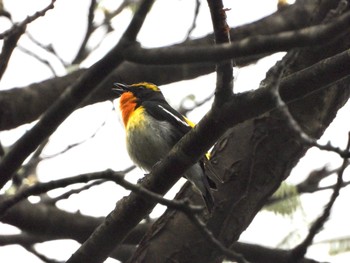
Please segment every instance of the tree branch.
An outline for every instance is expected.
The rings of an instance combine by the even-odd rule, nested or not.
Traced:
[[[11,28],[0,34],[0,39],[7,37],[13,33],[13,31],[14,31],[18,30],[15,28],[20,28],[24,29],[26,26],[40,17],[45,16],[46,12],[54,8],[54,3],[55,5],[56,0],[51,0],[51,2],[47,7],[40,11],[37,11],[34,15],[30,16],[28,16],[25,20],[20,23],[16,24]]]
[[[93,24],[94,16],[95,9],[97,5],[96,0],[91,0],[89,10],[87,24],[87,29],[84,38],[76,55],[72,62],[72,64],[77,64],[81,62],[82,60],[86,58],[86,56],[88,53],[86,49],[87,49],[87,43],[95,29]]]
[[[350,12],[348,12],[327,24],[313,26],[295,31],[290,31],[279,33],[275,35],[264,35],[248,37],[239,41],[235,41],[230,44],[223,44],[215,46],[207,46],[182,48],[178,47],[165,47],[148,49],[142,48],[138,45],[130,46],[126,51],[124,58],[129,61],[139,63],[164,65],[184,63],[202,62],[227,60],[229,58],[237,58],[249,55],[257,55],[266,53],[270,53],[282,51],[287,51],[293,48],[324,44],[341,36],[347,32],[350,21]]]
[[[177,209],[186,212],[197,213],[203,210],[203,206],[195,206],[191,205],[185,200],[180,200],[178,201],[165,199],[158,195],[145,189],[138,185],[133,184],[123,179],[125,175],[130,169],[124,171],[120,172],[116,172],[109,170],[103,172],[89,173],[57,180],[44,183],[38,183],[32,186],[30,186],[21,190],[14,195],[10,196],[6,196],[0,203],[0,218],[2,218],[6,212],[10,208],[22,200],[30,196],[35,195],[39,195],[47,192],[54,189],[63,188],[73,184],[82,183],[86,183],[92,181],[98,180],[99,184],[101,180],[107,180],[112,181],[120,185],[126,189],[134,192],[140,195],[146,199],[150,199],[155,202],[162,204],[170,208]]]
[[[18,41],[24,32],[25,31],[25,27],[17,27],[19,28],[14,28],[9,35],[5,38],[0,56],[0,81],[2,78],[3,74],[4,74],[13,51],[16,47]]]
[[[337,174],[337,181],[334,187],[332,195],[321,216],[316,219],[314,223],[313,223],[307,236],[301,243],[292,250],[290,261],[294,262],[298,262],[302,258],[303,258],[307,251],[308,247],[312,244],[313,240],[317,233],[321,230],[325,223],[328,219],[330,215],[330,212],[336,200],[339,195],[340,190],[343,184],[343,175],[345,170],[348,165],[348,158],[344,158],[343,163]],[[348,135],[348,143],[346,147],[346,151],[350,151],[350,132]]]
[[[216,65],[216,69],[217,79],[215,93],[215,97],[213,105],[213,110],[217,107],[221,107],[223,103],[227,102],[233,94],[233,63],[232,59],[221,62]],[[226,10],[224,9],[222,1],[208,0],[214,31],[216,46],[219,44],[230,43],[229,28],[226,21]]]

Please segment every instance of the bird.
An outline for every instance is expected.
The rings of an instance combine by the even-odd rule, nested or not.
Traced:
[[[176,143],[188,132],[196,125],[169,105],[158,86],[149,82],[141,82],[129,85],[122,83],[114,83],[113,90],[119,99],[119,106],[126,136],[126,148],[131,159],[138,167],[149,173],[155,165],[164,158]],[[190,181],[201,194],[208,211],[211,212],[214,206],[214,199],[211,191],[216,189],[216,183],[208,176],[204,173],[204,163],[208,161],[208,157],[204,156],[201,161],[194,164],[185,172],[183,176]]]

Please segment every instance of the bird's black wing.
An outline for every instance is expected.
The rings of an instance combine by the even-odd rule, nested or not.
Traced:
[[[169,104],[150,101],[143,103],[146,110],[151,116],[160,121],[166,121],[173,125],[176,130],[181,134],[181,137],[189,131],[190,131],[194,124],[170,106]]]
[[[170,123],[174,126],[175,137],[175,142],[176,142],[189,131],[194,127],[194,123],[190,122],[189,120],[174,109],[167,103],[161,103],[152,101],[144,102],[145,108],[150,115],[156,119],[160,121],[166,121]],[[205,166],[210,172],[211,176],[207,175],[208,179],[208,183],[211,189],[216,189],[216,185],[215,181],[211,178],[213,177],[220,182],[222,182],[222,180],[213,170],[211,166],[209,155],[205,155],[200,161],[201,166],[204,171]]]

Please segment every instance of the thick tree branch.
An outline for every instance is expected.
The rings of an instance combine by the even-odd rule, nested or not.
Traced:
[[[230,44],[223,44],[215,46],[205,46],[189,48],[167,47],[148,49],[143,48],[138,45],[130,46],[124,56],[126,60],[139,63],[152,64],[164,64],[166,65],[173,64],[197,62],[218,61],[246,56],[283,51],[287,51],[293,48],[300,47],[304,47],[312,45],[321,45],[329,41],[339,37],[347,32],[350,21],[350,12],[347,12],[330,23],[313,26],[295,31],[290,31],[279,33],[275,35],[268,35],[252,36],[239,41],[235,41]]]
[[[281,79],[280,88],[280,93],[283,100],[288,104],[298,100],[317,91],[325,89],[329,85],[337,81],[349,76],[350,72],[350,50],[347,50],[330,58],[325,59],[305,69]],[[221,115],[223,122],[229,125],[234,125],[242,122],[243,121],[260,115],[264,112],[274,109],[274,100],[270,93],[265,88],[261,88],[253,92],[237,94],[234,100],[230,103],[228,112],[232,114],[231,116],[227,116]],[[240,111],[245,113],[234,115]]]
[[[213,108],[222,106],[222,104],[229,100],[233,93],[233,63],[232,59],[220,62],[216,66],[216,71],[217,77],[215,93],[215,97],[214,101]],[[230,43],[229,27],[226,21],[226,11],[224,8],[222,1],[208,0],[214,31],[215,40],[216,44],[215,46],[219,44]]]
[[[0,246],[15,244],[31,245],[46,241],[61,239],[71,239],[82,243],[104,219],[102,218],[96,218],[82,215],[78,213],[70,213],[62,211],[54,207],[41,204],[32,204],[27,201],[23,201],[9,210],[9,212],[2,222],[11,224],[20,228],[24,233],[18,235],[0,236]],[[257,259],[264,260],[263,262],[271,262],[272,259],[280,258],[280,259],[289,257],[289,251],[285,251],[267,248],[255,245],[240,243],[235,243],[232,247],[232,249],[244,255],[249,261],[262,263]],[[152,221],[139,224],[128,236],[123,243],[126,244],[133,244],[131,248],[123,246],[119,249],[115,250],[111,256],[117,259],[124,261],[131,256],[134,251],[135,246],[149,229],[154,222]],[[306,263],[312,263],[308,260],[301,262]],[[51,228],[53,224],[56,228]]]
[[[3,44],[2,49],[0,56],[0,81],[7,67],[9,61],[11,57],[13,51],[16,47],[18,41],[24,32],[25,31],[25,27],[15,27],[11,32],[5,39]]]

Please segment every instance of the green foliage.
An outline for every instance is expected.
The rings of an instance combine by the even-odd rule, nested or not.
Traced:
[[[334,255],[350,251],[350,237],[344,237],[346,238],[336,239],[328,241],[330,246],[329,250],[329,254],[332,255]]]
[[[300,198],[299,199],[299,194],[295,185],[292,185],[285,182],[283,182],[277,191],[273,194],[272,198],[273,202],[265,207],[264,209],[284,216],[292,216],[292,215],[297,209],[301,207]]]

